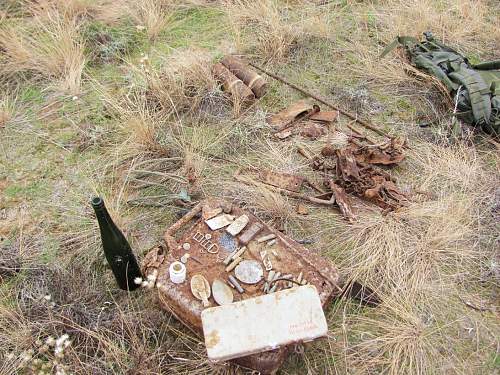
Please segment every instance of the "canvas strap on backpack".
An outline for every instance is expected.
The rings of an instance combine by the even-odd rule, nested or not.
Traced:
[[[467,59],[455,50],[437,41],[430,32],[424,33],[425,40],[419,41],[412,37],[400,36],[385,48],[381,55],[383,57],[400,45],[404,47],[410,59],[412,65],[438,78],[447,88],[451,96],[456,99],[458,112],[456,116],[476,126],[480,126],[486,131],[496,135],[500,135],[500,61],[485,62],[472,66]]]

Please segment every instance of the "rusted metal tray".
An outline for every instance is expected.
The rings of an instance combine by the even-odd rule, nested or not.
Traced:
[[[262,228],[248,243],[243,239],[247,248],[243,258],[262,262],[260,252],[266,246],[266,242],[258,243],[257,238],[270,234],[275,234],[274,253],[278,255],[272,258],[273,270],[286,274],[298,275],[302,272],[303,278],[316,287],[323,307],[341,293],[338,271],[329,261],[312,252],[275,229],[267,225],[250,213],[238,207],[219,200],[211,199],[200,203],[191,211],[167,230],[164,237],[168,248],[166,252],[161,246],[150,251],[143,262],[143,268],[146,275],[157,270],[157,283],[162,286],[158,289],[160,303],[192,331],[203,337],[201,314],[204,309],[203,303],[192,295],[189,282],[192,275],[201,274],[212,284],[215,278],[227,280],[229,275],[234,275],[233,271],[228,273],[223,262],[231,252],[243,245],[240,241],[247,230],[259,222]],[[258,371],[264,374],[274,373],[281,366],[289,352],[290,345],[269,351],[246,356],[230,360],[238,365]],[[208,213],[222,209],[227,213],[238,217],[244,214],[250,219],[244,229],[234,237],[227,233],[226,227],[212,231],[205,222]],[[180,259],[187,251],[191,256],[186,263],[187,277],[185,283],[175,284],[170,281],[168,268],[171,263]],[[245,291],[241,295],[233,288],[234,302],[263,295],[263,284],[268,272],[265,271],[263,280],[257,284],[243,284]],[[211,306],[217,306],[213,298],[210,298]],[[193,258],[202,263],[196,262]]]

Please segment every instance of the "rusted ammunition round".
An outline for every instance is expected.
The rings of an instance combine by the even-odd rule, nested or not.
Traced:
[[[266,93],[267,89],[267,83],[262,76],[253,70],[246,64],[240,59],[234,56],[225,56],[221,61],[222,64],[229,69],[232,73],[246,84],[252,91],[255,95],[256,98],[260,98]]]
[[[232,285],[237,289],[239,293],[244,293],[245,290],[243,288],[236,279],[231,275],[229,275],[228,278],[228,282]]]
[[[212,68],[212,72],[215,78],[221,82],[225,91],[231,93],[234,102],[238,102],[238,101],[242,104],[250,104],[255,98],[254,94],[250,88],[246,85],[223,65],[220,63],[216,63]]]

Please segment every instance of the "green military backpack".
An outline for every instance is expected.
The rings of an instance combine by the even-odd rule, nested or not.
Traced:
[[[453,49],[437,41],[431,32],[424,32],[425,40],[419,42],[416,38],[404,36],[399,37],[384,50],[381,56],[382,58],[398,45],[404,46],[412,64],[416,67],[436,77],[446,86],[451,96],[455,99],[457,106],[457,117],[475,126],[479,126],[487,132],[496,136],[500,136],[500,60],[482,63],[474,65],[470,64],[467,58],[463,56]]]

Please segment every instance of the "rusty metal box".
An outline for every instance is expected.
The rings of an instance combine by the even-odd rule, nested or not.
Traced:
[[[167,245],[167,252],[161,247],[150,250],[142,264],[146,276],[157,270],[157,283],[162,286],[158,288],[160,303],[192,331],[203,337],[201,314],[204,309],[202,302],[194,297],[190,289],[189,281],[192,275],[202,274],[211,284],[216,277],[226,281],[229,275],[223,262],[228,255],[240,246],[246,245],[245,258],[261,261],[260,253],[267,243],[257,243],[256,238],[269,234],[275,235],[273,269],[284,274],[303,275],[303,279],[316,288],[323,308],[336,296],[341,293],[338,271],[329,261],[309,250],[275,229],[267,225],[250,213],[238,207],[219,200],[211,199],[200,203],[166,231],[164,238]],[[246,231],[252,227],[261,227],[256,236],[247,236],[244,229],[240,235],[232,236],[227,233],[226,228],[211,230],[205,222],[205,213],[222,208],[235,217],[245,215],[249,218]],[[288,354],[290,346],[284,346],[265,352],[250,355],[230,360],[238,365],[258,371],[264,374],[273,373],[281,366]],[[187,278],[184,283],[176,284],[170,281],[168,268],[171,263],[180,259],[187,252],[201,263],[189,258],[186,264]],[[234,290],[235,302],[262,295],[262,282],[254,285],[245,285],[245,291],[241,294]],[[214,299],[210,298],[211,305],[216,306]],[[210,246],[201,237],[208,238]]]

